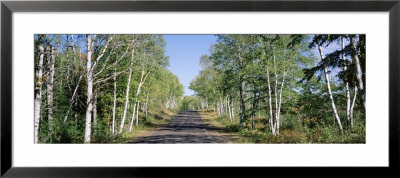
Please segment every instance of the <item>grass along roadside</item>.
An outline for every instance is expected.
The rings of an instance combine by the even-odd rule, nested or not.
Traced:
[[[133,127],[131,132],[126,132],[121,135],[121,137],[114,139],[112,143],[128,143],[137,138],[144,136],[150,135],[151,132],[160,128],[168,124],[176,114],[176,112],[168,110],[169,109],[164,109],[156,111],[150,112],[149,113],[148,118],[147,120],[141,119],[143,120],[139,120],[139,124],[138,127],[134,126]]]
[[[238,141],[243,139],[241,135],[239,134],[240,133],[228,131],[230,130],[226,128],[227,125],[235,123],[239,123],[236,121],[230,122],[229,118],[225,117],[219,117],[217,113],[215,112],[203,110],[199,110],[198,112],[204,122],[208,127],[215,128],[217,128],[212,130],[217,130],[216,132],[212,132],[208,131],[209,133],[210,134],[216,138],[217,142],[219,142],[219,138],[229,138],[227,142],[227,143],[237,143]],[[221,142],[226,142],[226,141],[227,140],[223,141]]]
[[[207,125],[208,124],[218,128],[223,132],[235,138],[232,143],[365,143],[365,128],[362,124],[358,124],[353,128],[345,131],[343,135],[339,134],[335,126],[318,125],[312,128],[306,126],[301,124],[301,115],[294,115],[288,114],[283,116],[280,132],[279,136],[273,136],[269,129],[267,118],[262,117],[260,118],[256,117],[255,123],[256,129],[245,128],[247,127],[244,123],[244,129],[239,130],[239,122],[237,118],[230,121],[229,117],[224,116],[220,116],[216,113],[211,111],[198,111]]]

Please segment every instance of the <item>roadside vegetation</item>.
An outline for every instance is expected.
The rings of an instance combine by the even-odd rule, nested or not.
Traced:
[[[142,124],[137,127],[131,132],[126,132],[121,135],[121,136],[116,138],[112,140],[104,140],[105,143],[111,142],[112,143],[130,143],[136,139],[141,137],[150,135],[152,132],[163,127],[169,123],[177,113],[177,110],[173,111],[166,109],[160,109],[162,110],[158,110],[150,111],[147,119],[143,119]]]
[[[214,123],[229,133],[236,133],[241,136],[237,142],[242,143],[365,143],[366,128],[365,111],[365,35],[358,35],[350,34],[348,35],[218,35],[218,42],[210,47],[210,54],[201,56],[200,61],[201,70],[199,74],[190,84],[190,88],[196,92],[195,96],[183,98],[184,107],[194,110],[202,110],[214,113]]]
[[[233,138],[232,143],[308,143],[365,143],[365,131],[363,126],[357,126],[350,130],[346,130],[345,136],[338,134],[335,127],[321,125],[310,128],[306,125],[302,125],[299,121],[300,119],[293,116],[289,116],[287,121],[282,123],[281,132],[280,136],[275,136],[270,133],[267,123],[268,121],[267,117],[261,118],[256,117],[256,129],[246,129],[239,130],[239,121],[235,120],[231,123],[228,117],[218,116],[218,113],[211,111],[199,111],[199,113],[207,124],[211,125],[220,129],[222,133],[229,135]]]

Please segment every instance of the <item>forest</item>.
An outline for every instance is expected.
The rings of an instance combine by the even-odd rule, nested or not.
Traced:
[[[194,130],[207,134],[210,127],[217,127],[219,132],[229,136],[229,143],[365,143],[366,128],[365,109],[365,53],[366,36],[359,34],[310,35],[246,34],[216,35],[218,41],[210,46],[209,53],[198,57],[201,69],[198,74],[191,82],[189,88],[196,93],[191,96],[184,96],[184,86],[176,75],[168,68],[170,60],[166,53],[166,42],[163,35],[147,34],[36,34],[34,38],[34,63],[35,71],[34,84],[34,143],[126,143],[133,138],[152,133],[161,128],[170,128],[191,143],[187,138],[194,134],[181,133],[182,128]],[[196,123],[188,122],[195,117]],[[196,121],[197,115],[202,119]]]
[[[200,63],[202,69],[196,79],[191,82],[190,88],[198,94],[193,97],[186,97],[183,102],[188,109],[203,109],[217,112],[216,118],[225,126],[227,131],[237,132],[250,138],[246,139],[251,142],[308,143],[365,143],[365,35],[351,35],[218,35],[218,43],[211,46],[211,54],[201,56]]]
[[[34,115],[34,143],[97,143],[108,142],[124,133],[132,132],[134,128],[151,120],[150,114],[158,108],[164,108],[174,110],[178,109],[183,93],[183,87],[176,76],[166,68],[169,64],[169,60],[165,53],[165,41],[162,35],[102,35],[98,34],[78,35],[35,35],[35,84]]]

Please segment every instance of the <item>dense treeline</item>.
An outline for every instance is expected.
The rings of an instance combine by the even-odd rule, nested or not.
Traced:
[[[347,142],[365,142],[365,35],[218,35],[218,43],[211,46],[211,54],[201,56],[200,63],[202,69],[196,79],[191,82],[190,88],[196,92],[196,97],[184,99],[183,103],[193,103],[189,107],[217,112],[220,117],[229,118],[230,124],[226,126],[230,128],[237,126],[236,131],[249,130],[262,128],[274,136],[280,136],[281,127],[287,131],[294,131],[295,134],[306,133],[308,142],[313,142],[309,133],[320,132],[324,129],[329,134],[340,137],[357,135],[349,140],[340,140]]]
[[[97,34],[75,35],[35,35],[35,72],[34,129],[34,143],[89,143],[108,142],[126,132],[130,132],[143,121],[148,119],[148,114],[152,109],[163,108],[173,110],[178,109],[183,96],[183,87],[176,76],[166,68],[169,64],[168,58],[165,54],[165,42],[162,35],[103,35]]]

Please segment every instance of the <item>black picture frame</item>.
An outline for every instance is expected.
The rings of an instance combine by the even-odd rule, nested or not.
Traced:
[[[12,24],[13,12],[120,12],[135,11],[140,12],[145,11],[176,12],[195,11],[208,12],[223,11],[227,12],[244,11],[261,12],[265,11],[278,12],[383,12],[389,12],[389,66],[388,70],[389,80],[389,168],[376,168],[384,171],[395,170],[399,168],[399,141],[400,129],[398,120],[400,115],[398,111],[400,111],[400,38],[400,1],[321,1],[305,1],[300,1],[1,1],[1,8],[1,111],[1,176],[10,177],[121,177],[144,176],[165,176],[182,172],[176,168],[153,168],[109,167],[39,168],[27,168],[13,167],[12,162],[12,64]],[[184,168],[186,171],[195,173],[197,175],[207,175],[209,171],[215,171],[215,168],[208,168],[208,171],[198,170],[200,168]],[[219,173],[230,171],[232,175],[241,170],[236,168],[230,170],[218,169]],[[254,168],[252,173],[261,173],[266,170]],[[330,171],[330,174],[335,174],[340,175],[340,172]],[[377,169],[368,168],[369,171]]]

